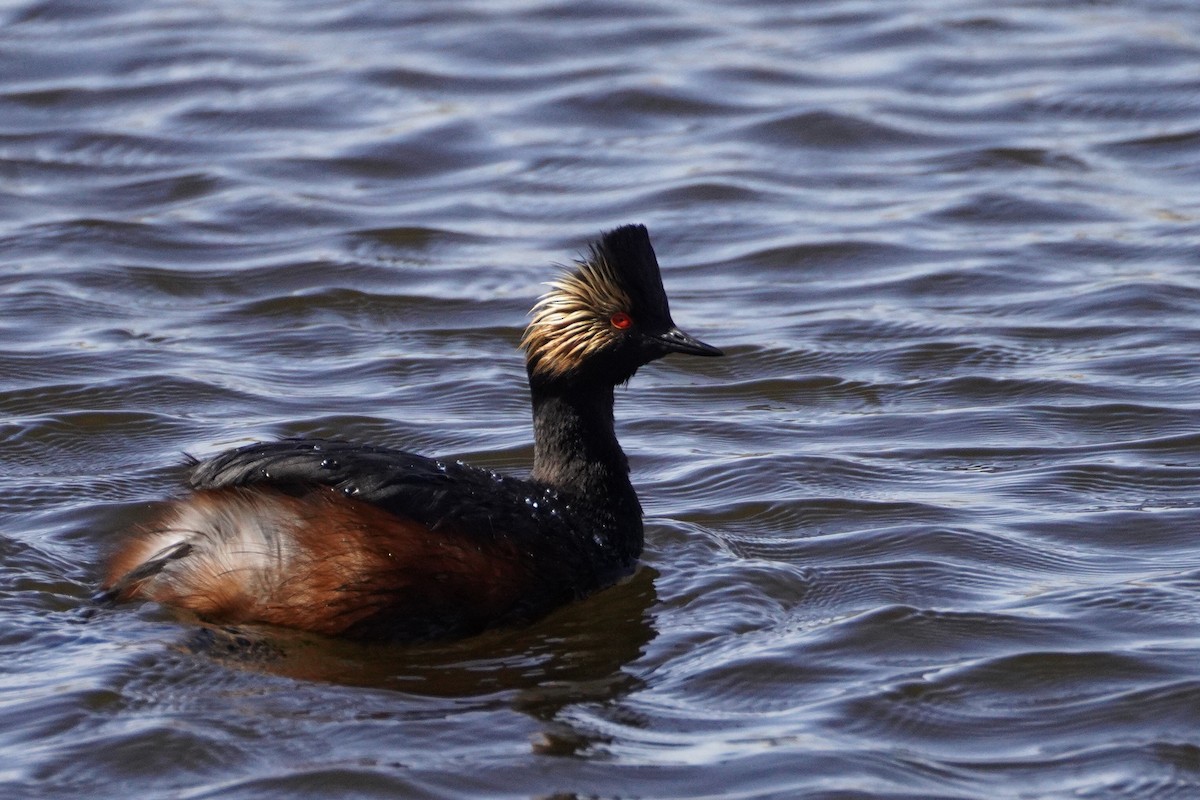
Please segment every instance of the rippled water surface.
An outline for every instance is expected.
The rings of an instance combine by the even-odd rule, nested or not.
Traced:
[[[156,2],[0,2],[0,796],[13,797],[1200,798],[1200,11],[1193,2],[612,2]],[[384,648],[206,630],[152,606],[96,609],[90,601],[106,553],[153,502],[176,493],[183,459],[257,439],[314,434],[396,445],[520,473],[532,457],[524,373],[515,345],[538,286],[600,231],[630,221],[651,227],[678,323],[729,352],[724,360],[674,358],[644,369],[618,397],[618,424],[648,516],[645,564],[632,580],[530,626],[454,643]]]

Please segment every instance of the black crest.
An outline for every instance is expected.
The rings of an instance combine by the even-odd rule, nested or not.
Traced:
[[[647,229],[643,224],[622,226],[602,234],[600,240],[592,246],[593,259],[604,262],[626,290],[642,318],[669,324],[670,315],[667,297],[662,283],[659,265]]]

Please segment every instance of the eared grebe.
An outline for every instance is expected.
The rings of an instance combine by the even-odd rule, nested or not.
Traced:
[[[643,545],[642,509],[629,479],[628,462],[614,434],[613,388],[631,378],[639,367],[672,352],[716,357],[722,352],[680,331],[672,322],[656,259],[645,227],[631,224],[604,234],[576,269],[555,282],[535,306],[522,340],[533,407],[535,462],[528,480],[392,449],[325,440],[295,439],[244,446],[193,465],[189,475],[190,495],[170,503],[113,557],[102,597],[117,600],[146,599],[194,612],[200,619],[220,624],[263,623],[365,639],[413,639],[471,634],[493,624],[529,620],[611,584],[632,571]]]

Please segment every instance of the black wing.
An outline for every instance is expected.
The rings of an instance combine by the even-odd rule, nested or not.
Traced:
[[[188,480],[193,489],[257,486],[273,487],[282,491],[302,491],[316,485],[332,487],[357,500],[370,503],[436,528],[446,519],[473,527],[494,528],[519,515],[528,521],[531,508],[547,509],[562,505],[553,489],[458,462],[445,462],[406,451],[333,440],[291,439],[255,444],[222,453],[193,467]]]
[[[249,445],[222,453],[195,466],[189,476],[189,483],[193,489],[207,489],[264,484],[280,486],[297,485],[301,486],[328,485],[373,502],[383,483],[401,477],[418,484],[434,484],[445,480],[446,465],[432,459],[405,451],[367,446],[341,441],[313,439],[286,439],[279,441]]]

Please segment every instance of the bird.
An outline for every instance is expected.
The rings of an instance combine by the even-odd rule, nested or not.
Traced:
[[[186,494],[165,502],[114,549],[98,596],[107,602],[152,601],[213,625],[267,625],[362,641],[412,641],[471,636],[491,627],[527,623],[620,581],[634,571],[644,546],[642,511],[614,425],[614,389],[630,380],[639,368],[671,353],[711,357],[724,353],[681,330],[673,321],[650,236],[644,225],[625,225],[601,234],[535,303],[521,340],[532,408],[534,453],[527,478],[392,448],[331,439],[292,438],[241,446],[202,461],[190,459]]]

